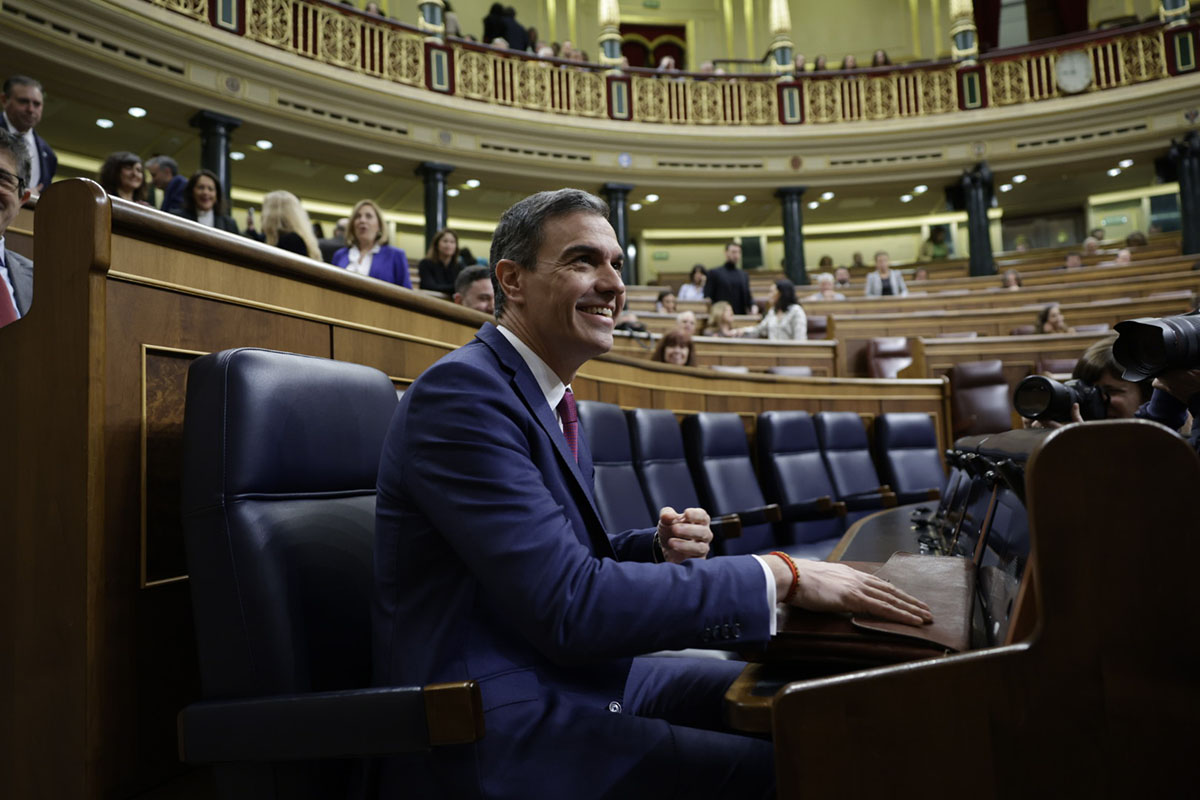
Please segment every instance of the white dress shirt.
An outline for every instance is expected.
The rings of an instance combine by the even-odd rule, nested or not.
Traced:
[[[7,299],[17,311],[17,317],[20,318],[21,314],[16,302],[15,293],[15,289],[8,270],[6,266],[6,256],[5,241],[3,237],[0,237],[0,280],[2,280],[2,291],[7,291]],[[7,302],[4,298],[0,296],[0,303]]]
[[[381,245],[377,244],[364,256],[360,251],[356,245],[349,248],[347,269],[360,275],[369,276],[374,256],[380,251]]]

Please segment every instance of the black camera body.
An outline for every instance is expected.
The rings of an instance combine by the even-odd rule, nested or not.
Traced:
[[[1060,382],[1041,375],[1032,375],[1023,379],[1014,391],[1013,406],[1021,416],[1035,420],[1052,421],[1068,423],[1072,421],[1071,407],[1078,402],[1082,418],[1086,421],[1106,418],[1108,409],[1108,396],[1103,388],[1078,379]]]

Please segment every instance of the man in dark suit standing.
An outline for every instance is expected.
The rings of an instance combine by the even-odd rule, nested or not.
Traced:
[[[704,292],[706,298],[713,303],[721,301],[729,302],[733,309],[734,314],[741,315],[758,313],[751,292],[748,277],[739,267],[742,249],[739,243],[731,241],[726,245],[725,252],[726,261],[723,265],[709,270]]]
[[[30,166],[30,159],[22,138],[7,131],[0,131],[0,328],[26,315],[32,303],[33,279],[33,266],[32,261],[6,248],[4,235],[8,227],[16,217],[22,205],[30,196],[28,185]]]
[[[39,82],[26,76],[18,75],[7,78],[3,86],[3,124],[5,130],[22,138],[30,159],[30,173],[28,185],[34,195],[40,194],[51,182],[57,168],[57,158],[53,150],[34,130],[42,117],[44,103],[42,86]]]
[[[656,529],[606,532],[594,504],[592,459],[578,429],[571,383],[581,365],[612,348],[614,322],[624,303],[620,249],[602,200],[576,189],[532,195],[506,211],[495,231],[490,256],[498,324],[485,323],[474,340],[428,368],[405,393],[391,424],[379,467],[375,555],[376,597],[373,631],[376,682],[382,686],[476,679],[481,687],[486,733],[480,742],[385,764],[381,796],[640,798],[762,798],[774,793],[771,743],[723,730],[722,696],[743,665],[716,659],[634,657],[661,649],[761,645],[773,633],[776,601],[822,610],[860,609],[914,625],[929,617],[927,607],[883,581],[836,563],[792,561],[785,555],[706,557],[712,535],[703,509],[662,509]]]
[[[180,174],[179,166],[173,158],[164,155],[160,155],[151,158],[144,163],[154,185],[163,195],[160,209],[169,213],[178,213],[184,209],[184,193],[188,180]]]

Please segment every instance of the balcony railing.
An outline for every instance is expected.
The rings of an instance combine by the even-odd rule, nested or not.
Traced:
[[[679,125],[797,125],[909,118],[1056,99],[1065,95],[1057,80],[1058,60],[1068,53],[1083,52],[1092,77],[1083,92],[1094,92],[1196,72],[1200,23],[1168,28],[1156,23],[1091,33],[1017,49],[989,53],[971,65],[946,61],[793,76],[662,73],[646,69],[611,70],[605,67],[534,56],[456,39],[436,41],[414,26],[318,0],[146,0],[151,3],[248,39],[332,66],[402,84],[492,104],[572,116]]]

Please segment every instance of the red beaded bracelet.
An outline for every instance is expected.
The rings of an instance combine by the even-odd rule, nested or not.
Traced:
[[[799,584],[799,577],[797,565],[791,557],[782,551],[772,551],[768,554],[777,556],[784,560],[791,572],[793,580],[789,589],[781,602],[786,603],[790,602],[797,592]]]

